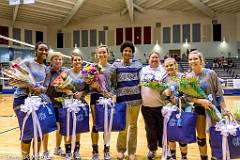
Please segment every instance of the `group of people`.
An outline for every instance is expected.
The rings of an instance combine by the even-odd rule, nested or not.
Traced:
[[[194,77],[198,79],[202,88],[207,94],[212,96],[212,101],[206,99],[188,98],[194,104],[197,115],[197,141],[199,148],[201,160],[208,160],[207,152],[206,137],[205,127],[206,129],[206,119],[205,110],[214,104],[224,113],[228,113],[223,96],[223,92],[216,73],[212,70],[204,68],[204,59],[202,53],[198,51],[193,51],[189,53],[188,60],[191,72],[185,74],[178,72],[178,66],[175,58],[166,58],[162,65],[160,61],[160,54],[154,51],[149,54],[148,61],[149,65],[143,67],[141,63],[133,58],[135,50],[133,43],[129,41],[125,41],[120,48],[122,58],[117,60],[112,64],[108,64],[109,48],[105,45],[101,45],[96,48],[97,62],[102,68],[102,74],[105,76],[107,92],[112,93],[109,95],[115,95],[117,103],[127,103],[126,116],[126,129],[119,132],[116,145],[118,154],[117,159],[122,160],[125,158],[125,152],[128,151],[128,160],[134,160],[137,147],[137,125],[140,109],[144,118],[147,142],[147,146],[149,151],[147,155],[148,159],[154,159],[156,155],[156,151],[158,147],[162,147],[163,125],[163,117],[161,112],[162,108],[165,104],[163,99],[174,99],[174,95],[162,94],[156,90],[148,87],[140,86],[140,82],[149,77],[160,82],[173,83],[170,77]],[[101,91],[99,84],[87,84],[82,78],[82,72],[83,57],[78,53],[72,53],[72,68],[68,69],[63,66],[63,54],[59,52],[48,53],[48,45],[42,42],[38,42],[35,47],[35,53],[36,55],[34,60],[25,62],[30,71],[38,84],[37,86],[30,86],[27,88],[18,87],[14,94],[13,108],[16,113],[20,108],[20,106],[28,96],[30,91],[32,95],[43,95],[49,98],[54,105],[54,109],[58,128],[56,132],[56,141],[54,154],[62,156],[65,155],[67,160],[73,159],[77,160],[81,159],[80,154],[80,134],[76,133],[75,149],[71,148],[71,139],[66,136],[64,137],[65,147],[65,153],[61,148],[62,136],[59,131],[60,126],[58,109],[64,105],[55,100],[55,98],[67,95],[71,95],[76,99],[85,100],[85,95],[90,94],[90,106],[92,115],[93,123],[91,131],[92,147],[92,160],[99,160],[99,152],[98,145],[99,135],[95,125],[95,106],[99,98],[106,96]],[[74,92],[58,90],[52,85],[53,80],[63,72],[66,72],[72,79],[76,88]],[[38,159],[40,146],[43,141],[43,159],[50,159],[48,147],[48,133],[45,133],[42,140],[38,139],[38,149],[34,151],[34,159]],[[24,160],[30,159],[30,149],[32,138],[21,141],[21,151]],[[176,160],[176,142],[169,142],[170,152],[168,159],[172,160]],[[187,160],[187,144],[180,144],[182,160]],[[109,144],[104,144],[104,160],[111,160]],[[44,61],[50,55],[50,66],[45,66]]]

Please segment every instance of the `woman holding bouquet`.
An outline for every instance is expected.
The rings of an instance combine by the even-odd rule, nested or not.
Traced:
[[[91,133],[92,145],[92,150],[93,148],[92,155],[92,160],[98,160],[99,158],[98,144],[99,136],[97,129],[96,131],[95,120],[96,120],[95,115],[95,106],[97,102],[100,97],[107,97],[111,96],[112,88],[112,69],[110,64],[108,63],[109,51],[108,47],[105,45],[101,45],[97,47],[96,52],[97,57],[98,61],[98,65],[102,66],[101,71],[105,78],[106,88],[106,89],[107,90],[103,91],[100,85],[93,84],[92,86],[92,90],[90,99],[91,111],[92,111],[93,125]],[[104,160],[110,160],[110,154],[109,149],[110,151],[110,146],[107,146],[105,143],[104,146]]]
[[[140,108],[142,104],[141,91],[139,84],[140,80],[139,74],[142,67],[142,64],[138,61],[133,59],[133,54],[135,51],[135,47],[131,41],[126,41],[121,44],[120,50],[122,54],[122,59],[115,61],[112,65],[114,72],[114,76],[116,80],[112,81],[116,84],[116,99],[117,103],[127,103],[126,116],[126,126],[125,130],[119,132],[117,142],[118,159],[124,159],[124,154],[126,151],[128,145],[128,150],[129,160],[134,160],[136,151],[137,143],[137,122]],[[127,136],[129,133],[129,139]]]
[[[178,66],[176,60],[173,58],[166,58],[164,61],[164,68],[166,69],[168,76],[166,80],[166,81],[168,84],[168,86],[173,86],[174,88],[178,86],[177,85],[175,81],[171,80],[171,78],[181,78],[185,75],[179,72],[178,71]],[[170,154],[171,155],[167,158],[171,160],[176,160],[176,142],[172,141],[169,141]],[[187,160],[187,144],[181,143],[179,141],[179,144],[181,152],[182,160]],[[176,96],[180,96],[175,94],[177,94],[176,91],[172,91],[174,92],[173,95]]]
[[[56,132],[56,145],[54,150],[54,154],[57,155],[63,156],[64,155],[64,151],[62,150],[60,146],[61,146],[62,136],[59,132],[59,119],[58,108],[63,106],[62,105],[61,103],[56,101],[55,98],[60,97],[62,96],[63,92],[59,91],[57,91],[55,87],[52,84],[52,83],[58,75],[59,76],[64,70],[65,72],[66,68],[62,67],[63,63],[63,54],[59,52],[51,52],[50,54],[49,52],[50,65],[47,69],[46,78],[44,84],[44,85],[47,89],[46,88],[46,93],[54,104],[54,110],[56,118],[58,129]],[[44,137],[43,148],[44,152],[48,152],[48,135],[47,133]]]
[[[23,65],[33,76],[35,80],[36,85],[25,83],[19,86],[21,86],[22,87],[18,87],[14,93],[13,108],[17,116],[20,125],[24,124],[23,123],[23,119],[19,117],[18,117],[20,110],[20,105],[24,104],[24,100],[28,97],[29,94],[34,95],[38,95],[44,92],[43,82],[44,82],[46,75],[46,66],[44,65],[44,61],[46,60],[48,53],[48,45],[42,42],[38,42],[35,46],[35,53],[36,55],[35,60],[29,60],[23,61],[21,62],[20,67]],[[21,148],[22,156],[24,160],[30,160],[30,155],[29,157],[30,152],[30,148],[33,137],[31,138],[23,138],[21,141]],[[38,139],[39,143],[37,144],[38,148],[33,150],[33,159],[38,159],[40,146],[40,139]],[[36,151],[38,152],[36,154],[35,150]],[[22,133],[20,134],[24,134],[26,133]]]
[[[80,101],[84,104],[86,104],[86,102],[84,98],[88,91],[86,84],[82,79],[82,66],[83,60],[82,56],[78,53],[72,53],[72,68],[66,71],[65,70],[66,76],[66,77],[70,78],[70,84],[64,88],[63,89],[64,94],[63,97],[67,99],[79,100]],[[71,135],[67,136],[65,131],[62,131],[62,129],[65,130],[66,128],[61,126],[63,125],[66,126],[65,118],[59,117],[60,120],[61,132],[60,130],[61,134],[64,132],[65,147],[66,153],[66,160],[70,160],[72,159],[72,155],[71,151],[73,150],[73,156],[74,160],[79,160],[81,159],[79,151],[80,149],[80,131],[79,133],[77,128],[76,133],[72,133],[72,134],[76,134],[76,140],[75,144],[71,144],[72,142]],[[59,110],[60,114],[64,113]],[[73,149],[72,146],[76,146]],[[66,115],[63,116],[66,117]],[[65,111],[64,114],[66,113]]]
[[[205,110],[209,109],[210,108],[214,105],[220,110],[221,110],[223,114],[228,114],[229,112],[225,104],[225,102],[223,96],[223,91],[221,85],[219,81],[216,73],[212,70],[204,68],[204,61],[203,54],[196,50],[189,53],[188,60],[189,65],[192,71],[186,75],[188,76],[186,77],[193,77],[197,78],[199,82],[201,87],[208,97],[208,99],[201,99],[193,98],[192,101],[194,104],[195,108],[195,112],[198,114],[197,119],[197,140],[200,152],[201,159],[203,160],[207,160],[208,158],[207,154],[206,135],[206,119]]]
[[[143,118],[144,118],[146,134],[148,146],[149,151],[147,156],[149,160],[151,160],[155,158],[155,154],[158,147],[162,147],[163,127],[163,117],[161,111],[162,111],[162,107],[164,104],[162,97],[162,93],[159,91],[155,89],[148,87],[142,86],[141,89],[141,94],[143,102],[142,110]],[[156,52],[151,52],[149,55],[149,65],[143,68],[140,73],[140,77],[142,82],[150,82],[155,81],[159,83],[160,83],[166,78],[167,74],[165,70],[160,64],[160,54]]]

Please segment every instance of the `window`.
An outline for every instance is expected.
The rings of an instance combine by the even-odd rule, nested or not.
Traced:
[[[189,43],[190,41],[190,24],[183,24],[182,27],[182,42],[185,42],[187,40]]]
[[[180,25],[173,25],[173,43],[180,43]]]
[[[97,31],[95,30],[90,30],[90,47],[95,47],[97,44]]]
[[[63,38],[63,33],[57,33],[57,48],[63,48],[63,40],[64,36]]]
[[[151,26],[145,26],[144,29],[144,44],[151,44]]]
[[[43,32],[39,31],[36,31],[36,43],[40,41],[43,42]]]
[[[80,47],[80,31],[76,30],[77,31],[73,31],[73,46],[74,48],[76,43],[77,47]]]
[[[135,27],[134,30],[134,44],[141,44],[141,35],[142,31],[141,33],[141,27]]]
[[[82,47],[88,47],[88,30],[82,30]]]
[[[34,43],[32,41],[32,30],[25,29],[24,32],[25,37],[24,35],[25,38],[25,42],[30,44]]]
[[[192,42],[200,42],[201,40],[201,26],[198,22],[197,24],[192,24]]]
[[[121,45],[123,42],[123,28],[116,28],[116,45]]]
[[[169,27],[163,27],[163,43],[170,43],[170,33],[171,35],[170,31],[171,33],[171,28]]]
[[[106,44],[105,39],[105,31],[99,31],[99,38],[98,36],[99,40],[98,42],[99,46],[101,44]]]

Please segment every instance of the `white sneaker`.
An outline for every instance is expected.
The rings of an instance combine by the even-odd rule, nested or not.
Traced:
[[[92,158],[92,160],[99,160],[99,154],[97,153],[93,153]]]
[[[81,160],[80,153],[78,152],[74,152],[73,154],[74,160]]]
[[[61,148],[60,146],[59,148],[55,148],[54,151],[54,155],[63,156],[66,154],[64,152]]]
[[[72,154],[70,153],[66,153],[66,160],[72,160]]]
[[[50,155],[49,157],[49,153],[50,152],[47,151],[43,152],[43,160],[51,160]]]
[[[104,160],[110,160],[111,158],[110,153],[109,152],[105,152],[104,155]]]

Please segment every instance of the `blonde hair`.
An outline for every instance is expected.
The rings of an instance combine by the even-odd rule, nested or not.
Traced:
[[[62,57],[62,59],[64,55],[60,52],[49,52],[48,56],[49,56],[50,61],[52,61],[53,58],[57,56]]]
[[[203,55],[200,51],[196,50],[192,51],[191,51],[188,56],[188,58],[190,54],[194,54],[198,55],[201,62],[202,67],[206,66],[205,65],[205,60]]]
[[[173,61],[177,71],[178,71],[178,65],[175,59],[176,58],[169,57],[165,59],[164,62],[164,68],[165,66],[165,62],[168,61]]]

